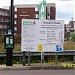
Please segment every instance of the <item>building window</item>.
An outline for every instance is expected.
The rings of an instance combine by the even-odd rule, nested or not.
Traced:
[[[9,16],[9,13],[1,11],[0,10],[0,15],[7,16]]]
[[[14,30],[17,31],[17,27],[14,27]]]
[[[3,25],[0,25],[0,28],[3,28]]]
[[[3,25],[3,28],[7,28],[7,25]]]
[[[3,22],[9,22],[9,20],[8,19],[4,19],[3,17]]]
[[[3,34],[3,31],[0,31],[0,34]]]
[[[17,11],[17,8],[15,8],[15,11]]]
[[[38,11],[38,9],[39,8],[35,7],[35,11]]]
[[[14,23],[15,24],[17,24],[15,20]]]
[[[0,18],[0,22],[3,22],[3,18]]]
[[[1,18],[0,17],[0,22],[9,22],[9,19]]]
[[[7,25],[0,25],[0,28],[7,28]]]
[[[16,13],[14,17],[17,18],[17,14]]]
[[[14,35],[17,35],[17,33],[14,33]]]
[[[5,34],[8,32],[4,31],[4,35]]]
[[[0,10],[0,14],[1,16],[1,12]]]
[[[7,13],[6,12],[6,16],[9,16],[11,14]]]
[[[39,15],[37,14],[35,14],[35,18],[39,18]]]

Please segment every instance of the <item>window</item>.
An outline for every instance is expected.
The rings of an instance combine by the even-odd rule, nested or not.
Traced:
[[[17,35],[17,33],[14,33],[14,35]]]
[[[17,31],[17,27],[14,27],[14,30]]]
[[[16,13],[14,17],[17,18],[17,14]]]
[[[9,13],[1,11],[0,10],[0,15],[7,16],[9,16]]]
[[[17,11],[17,8],[15,8],[15,11]]]
[[[4,35],[5,34],[8,32],[4,31]]]
[[[7,28],[7,26],[5,25],[3,25],[3,28]]]
[[[0,14],[1,16],[1,12],[0,10]]]
[[[17,24],[15,20],[14,23],[15,24]]]
[[[0,34],[3,34],[3,31],[0,31]]]
[[[3,25],[0,25],[0,28],[3,28]]]
[[[35,7],[35,11],[38,11],[38,9],[39,8]]]
[[[39,18],[39,15],[37,14],[35,14],[35,18]]]
[[[0,18],[0,22],[3,22],[3,20],[4,19]]]
[[[9,20],[7,19],[3,19],[3,22],[9,22]]]
[[[7,25],[0,25],[0,28],[7,28]]]
[[[6,16],[9,16],[11,14],[7,13],[6,12]]]

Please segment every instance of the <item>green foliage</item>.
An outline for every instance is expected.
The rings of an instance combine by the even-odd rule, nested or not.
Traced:
[[[71,41],[75,42],[75,33],[72,33],[70,37],[71,37]]]
[[[15,35],[14,38],[14,42],[18,44],[21,44],[21,35]]]
[[[41,58],[39,56],[37,57],[31,57],[31,58],[30,62],[33,63],[40,63],[41,62]]]
[[[6,62],[5,58],[4,57],[0,57],[0,64],[5,64]]]

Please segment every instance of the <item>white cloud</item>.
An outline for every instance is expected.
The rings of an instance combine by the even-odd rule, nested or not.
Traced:
[[[74,22],[75,20],[75,3],[74,5]],[[75,2],[75,0],[74,0],[74,4]]]
[[[14,4],[37,4],[41,1],[43,0],[14,0]],[[10,1],[12,0],[0,0],[0,8],[2,8],[4,6],[9,6],[10,5]],[[46,0],[47,3],[51,3],[56,1],[55,0]]]
[[[72,20],[70,19],[74,17],[74,2],[72,1],[59,1],[57,2],[56,3],[56,8],[57,12],[56,10],[57,16],[56,14],[58,20],[59,19],[64,19],[66,24],[67,22],[68,24],[68,21]]]

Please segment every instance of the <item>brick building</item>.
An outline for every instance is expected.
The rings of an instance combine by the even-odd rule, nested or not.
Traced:
[[[0,34],[6,34],[7,29],[9,26],[9,17],[10,19],[9,14],[10,13],[9,10],[4,9],[0,8]]]
[[[39,5],[37,4],[28,4],[24,5],[15,5],[15,25],[16,23],[15,28],[17,32],[17,34],[21,34],[21,20],[24,19],[39,19],[39,13],[38,9]],[[46,19],[48,19],[55,20],[56,16],[56,11],[55,4],[53,3],[49,3],[47,4],[46,5]]]
[[[25,5],[21,4],[23,5],[18,4],[20,5],[15,5],[14,8],[14,34],[19,35],[17,34],[21,34],[21,20],[24,19],[39,19],[39,11],[38,10],[39,4],[23,4]],[[10,23],[9,22],[9,17],[10,19],[9,14],[10,16],[9,10],[4,9],[0,9],[0,12],[3,11],[5,14],[7,12],[7,15],[2,14],[4,15],[2,15],[0,14],[0,18],[2,19],[3,18],[3,19],[7,19],[6,23],[5,21],[0,22],[0,33],[2,34],[6,33],[6,31]],[[55,20],[56,16],[56,8],[55,3],[47,3],[46,6],[46,19],[53,20]],[[2,29],[1,27],[2,25]],[[2,17],[1,17],[1,16],[2,16]]]

